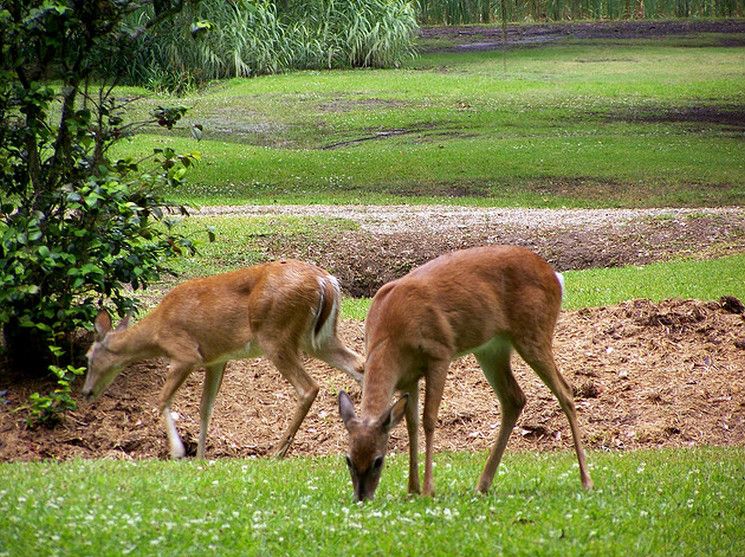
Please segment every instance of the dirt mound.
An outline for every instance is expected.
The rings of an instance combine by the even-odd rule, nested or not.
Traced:
[[[354,297],[371,297],[384,284],[407,273],[412,269],[446,252],[482,245],[509,244],[524,246],[541,255],[559,271],[647,264],[677,256],[687,256],[724,246],[729,250],[741,250],[745,245],[745,214],[734,212],[724,215],[710,214],[639,218],[632,220],[598,219],[594,222],[576,224],[534,223],[538,220],[532,215],[519,224],[504,217],[506,212],[472,209],[472,214],[428,214],[429,222],[407,222],[408,226],[385,233],[363,227],[357,231],[346,231],[335,237],[323,234],[301,235],[276,235],[256,240],[268,258],[288,257],[314,262],[336,275],[345,289]],[[449,228],[437,225],[438,216],[451,224]],[[401,220],[411,219],[414,211],[410,210]]]
[[[611,307],[564,313],[560,319],[555,345],[560,368],[575,390],[579,418],[587,444],[593,449],[629,449],[642,447],[745,444],[745,318],[720,304],[673,300],[657,304],[639,300]],[[8,389],[0,414],[0,461],[107,457],[124,459],[167,458],[166,435],[156,409],[157,392],[164,379],[164,362],[152,361],[127,368],[96,404],[83,403],[54,430],[27,430],[20,413],[13,412],[39,384],[15,384],[6,376],[0,376],[0,391]],[[294,407],[294,391],[265,360],[230,363],[216,405],[207,448],[209,458],[266,455],[277,441]],[[492,444],[500,420],[496,398],[471,356],[452,363],[435,442],[438,449],[481,450]],[[359,389],[342,373],[310,360],[307,367],[322,389],[290,452],[295,455],[341,453],[345,446],[345,433],[337,415],[335,394],[343,387],[359,399]],[[533,372],[515,357],[515,373],[529,401],[510,442],[510,449],[544,450],[570,447],[570,433],[557,402]],[[193,452],[198,432],[198,410],[202,376],[199,371],[187,380],[173,407],[188,448]],[[358,350],[362,351],[363,324],[350,321],[341,324],[342,338]],[[406,450],[406,432],[402,426],[394,431],[393,442],[398,450]]]

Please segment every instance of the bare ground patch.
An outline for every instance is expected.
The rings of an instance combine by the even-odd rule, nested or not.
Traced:
[[[679,256],[721,255],[745,250],[745,211],[739,209],[571,210],[490,209],[440,206],[399,206],[377,207],[347,206],[252,206],[248,207],[214,207],[204,210],[206,214],[230,214],[253,215],[270,214],[315,215],[350,219],[360,224],[360,231],[315,231],[309,235],[278,235],[257,239],[267,258],[291,257],[315,262],[337,275],[346,291],[353,296],[371,296],[383,284],[448,251],[485,244],[515,244],[525,246],[539,253],[560,271],[650,263]]]
[[[560,318],[555,345],[559,368],[574,388],[583,435],[591,448],[614,450],[646,447],[745,444],[745,319],[715,303],[673,300],[657,304],[641,300],[610,307],[564,313]],[[8,389],[0,413],[0,461],[105,457],[119,459],[167,458],[166,436],[156,408],[157,392],[164,380],[165,364],[156,360],[127,368],[100,400],[69,414],[57,429],[28,430],[19,414],[13,412],[40,383],[17,384],[0,374],[0,390]],[[209,458],[267,456],[290,418],[295,401],[293,390],[270,364],[261,359],[229,363],[222,391],[218,396],[207,447]],[[492,445],[500,420],[497,400],[471,355],[452,364],[435,441],[438,450],[482,450]],[[336,395],[342,387],[359,399],[359,389],[345,375],[316,361],[309,361],[306,367],[322,388],[290,451],[292,455],[341,454],[347,439],[337,414]],[[508,445],[511,450],[569,449],[571,441],[567,423],[555,399],[532,371],[515,356],[515,374],[529,401]],[[188,447],[193,451],[198,434],[198,412],[202,373],[194,372],[178,395],[174,407]],[[341,335],[347,343],[362,351],[363,332],[361,323],[350,321],[341,323]],[[402,425],[393,432],[392,442],[398,452],[406,449],[406,431]]]
[[[639,300],[615,306],[562,313],[555,343],[560,369],[574,388],[585,439],[594,449],[631,449],[644,447],[745,444],[745,325],[740,302],[730,299],[719,304],[676,300],[657,303]],[[302,214],[352,219],[360,224],[358,232],[320,232],[309,237],[262,238],[267,257],[297,256],[323,264],[338,274],[351,292],[371,294],[378,285],[447,250],[485,243],[520,243],[540,252],[561,269],[648,262],[682,254],[697,255],[742,252],[745,247],[745,212],[741,209],[573,210],[478,209],[465,207],[283,206],[277,207],[212,207],[203,214]],[[0,461],[75,458],[168,458],[165,433],[156,408],[157,393],[165,378],[165,362],[150,361],[127,368],[100,401],[90,405],[83,402],[55,429],[28,430],[18,409],[33,391],[48,392],[50,383],[14,378],[0,365]],[[261,360],[230,362],[216,406],[207,451],[210,458],[268,455],[287,423],[295,405],[294,391],[268,362]],[[498,402],[471,356],[452,363],[436,441],[437,449],[478,450],[491,446],[499,424]],[[336,454],[344,451],[345,433],[337,415],[335,396],[342,387],[359,397],[359,388],[342,374],[316,361],[309,361],[307,367],[322,389],[290,452],[296,455]],[[556,401],[533,372],[515,357],[516,375],[529,400],[510,442],[510,449],[548,450],[570,448],[569,430]],[[178,424],[192,453],[196,447],[202,372],[194,372],[177,398]],[[363,352],[363,324],[347,320],[340,325],[342,339],[357,350]],[[406,449],[405,429],[397,428],[392,439],[398,451]]]
[[[742,134],[745,129],[745,106],[741,105],[706,106],[674,107],[664,107],[637,109],[627,112],[615,112],[605,116],[612,121],[644,122],[657,123],[673,123],[696,124],[702,126],[715,125],[731,131],[737,132],[739,137],[745,138]]]

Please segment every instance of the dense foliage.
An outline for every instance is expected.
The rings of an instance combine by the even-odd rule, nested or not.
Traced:
[[[745,0],[496,0],[419,0],[418,5],[418,18],[422,24],[452,24],[485,23],[502,20],[503,15],[509,21],[551,21],[589,19],[619,19],[705,17],[742,17],[745,13]]]
[[[89,327],[100,305],[111,301],[120,314],[131,311],[136,303],[130,291],[147,285],[168,269],[167,259],[193,251],[192,241],[173,230],[170,213],[186,213],[186,208],[169,206],[164,197],[165,188],[182,183],[186,169],[198,158],[196,154],[179,155],[171,150],[156,149],[145,161],[113,160],[107,155],[112,145],[149,122],[171,128],[183,115],[186,109],[158,107],[147,122],[125,123],[126,100],[113,97],[113,83],[91,87],[90,82],[99,72],[104,53],[113,59],[145,28],[135,29],[123,23],[131,11],[143,3],[118,1],[92,3],[72,0],[48,1],[9,1],[0,12],[1,79],[0,90],[0,319],[8,354],[21,370],[44,368],[51,363],[69,367],[51,366],[63,390],[52,400],[43,397],[32,400],[40,421],[46,421],[74,403],[69,397],[69,381],[79,369],[69,365],[73,352],[75,334],[81,327]],[[158,4],[164,19],[170,14],[168,3]]]
[[[396,66],[413,53],[413,38],[417,27],[413,3],[400,0],[351,0],[343,3],[330,0],[314,0],[310,2],[277,4],[268,0],[237,0],[233,2],[218,0],[204,0],[195,6],[188,5],[178,17],[176,25],[162,28],[139,43],[129,68],[128,78],[131,82],[176,92],[212,79],[274,73],[290,69]],[[195,29],[210,29],[193,42],[189,38],[189,26]],[[143,11],[133,15],[133,21],[147,21],[152,15],[152,11]]]

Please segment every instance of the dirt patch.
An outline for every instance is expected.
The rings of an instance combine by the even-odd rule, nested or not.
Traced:
[[[363,142],[380,140],[399,136],[415,134],[420,134],[424,132],[428,129],[432,129],[435,125],[431,124],[427,124],[426,126],[419,128],[415,127],[411,128],[391,129],[382,131],[372,132],[371,135],[334,143],[321,147],[322,150],[331,150],[345,147]]]
[[[564,313],[560,318],[555,345],[560,370],[574,387],[581,426],[587,444],[593,449],[634,449],[644,447],[745,444],[745,349],[737,347],[745,338],[745,319],[715,303],[672,300],[657,304],[646,301],[634,301],[611,307]],[[122,373],[99,401],[82,405],[54,430],[27,430],[20,414],[13,412],[40,383],[21,383],[0,375],[0,391],[7,389],[0,413],[0,461],[107,457],[121,459],[167,458],[167,439],[156,409],[157,392],[164,379],[164,362],[154,361],[130,367]],[[230,363],[216,405],[207,448],[209,458],[265,456],[278,441],[280,430],[287,425],[295,400],[292,389],[265,359]],[[439,417],[436,445],[437,450],[482,450],[492,445],[500,420],[497,400],[472,356],[453,362]],[[345,375],[316,361],[309,361],[306,367],[322,388],[290,451],[294,455],[340,454],[345,449],[346,435],[337,415],[335,394],[344,387],[359,401],[359,390]],[[567,423],[555,399],[535,375],[516,356],[515,373],[529,401],[508,445],[511,450],[569,449],[571,441]],[[189,378],[176,399],[177,424],[193,452],[198,434],[198,411],[202,373],[197,371]],[[341,335],[346,342],[362,352],[363,330],[360,322],[342,322]],[[398,451],[406,450],[405,427],[395,429],[391,441]]]
[[[420,30],[420,36],[426,40],[439,39],[447,41],[449,45],[444,47],[436,46],[427,50],[438,51],[494,50],[509,47],[539,45],[564,39],[604,39],[611,40],[644,39],[673,36],[684,36],[699,33],[738,34],[745,33],[745,20],[698,21],[694,20],[662,21],[647,20],[645,21],[617,21],[576,23],[568,22],[533,25],[507,25],[506,41],[503,42],[502,29],[500,25],[488,26],[447,26],[425,27]],[[742,47],[745,40],[741,37],[717,37],[711,41],[720,46]]]
[[[312,235],[278,235],[257,239],[258,246],[268,258],[292,257],[315,262],[336,275],[351,296],[372,296],[382,284],[447,251],[488,244],[513,244],[525,246],[539,253],[560,271],[650,263],[676,257],[726,254],[745,251],[745,212],[739,209],[657,210],[549,210],[493,209],[433,206],[419,207],[390,207],[324,206],[302,207],[283,206],[257,207],[216,207],[205,209],[205,214],[237,214],[248,215],[271,214],[317,215],[354,220],[360,224],[360,230],[336,232],[315,231]]]
[[[360,99],[336,98],[329,102],[319,103],[318,108],[323,112],[347,112],[363,108],[398,108],[408,106],[408,103],[400,100],[392,99],[368,98]]]
[[[659,123],[677,123],[712,124],[718,125],[737,133],[737,137],[743,138],[742,132],[745,128],[745,106],[739,105],[732,105],[728,106],[696,106],[672,108],[646,108],[642,110],[638,109],[626,113],[617,111],[605,116],[612,121],[642,122]]]

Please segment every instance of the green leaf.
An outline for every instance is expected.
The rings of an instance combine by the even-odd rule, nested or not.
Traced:
[[[91,263],[87,263],[82,266],[80,270],[82,274],[103,274],[103,270],[100,266]]]

